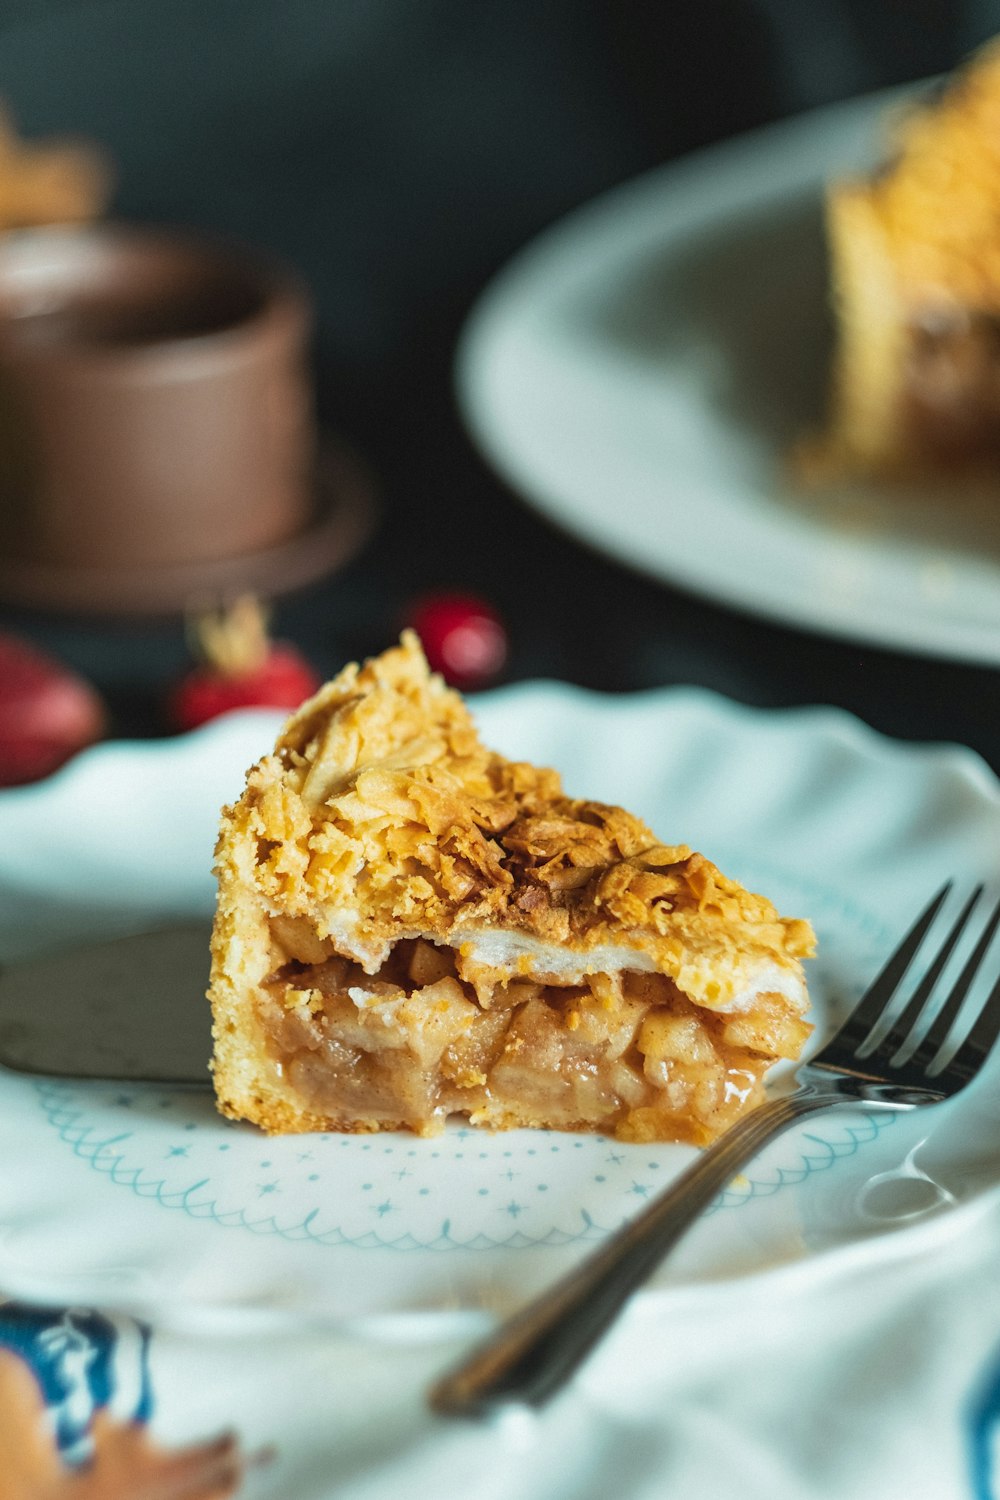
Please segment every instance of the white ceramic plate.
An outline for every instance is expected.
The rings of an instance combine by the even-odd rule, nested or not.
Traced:
[[[815,498],[796,491],[785,459],[797,435],[822,421],[830,338],[821,188],[830,176],[870,163],[878,149],[880,121],[898,93],[855,101],[764,130],[643,176],[575,213],[517,256],[481,298],[460,343],[456,378],[464,416],[485,454],[518,491],[568,531],[645,572],[746,610],[816,630],[918,652],[995,663],[1000,659],[1000,532],[996,507],[858,492]]]
[[[110,1305],[163,1318],[193,1310],[295,1312],[350,1321],[442,1311],[505,1311],[600,1240],[692,1158],[681,1146],[626,1146],[600,1138],[531,1132],[492,1135],[454,1128],[439,1138],[317,1136],[271,1139],[217,1117],[207,1092],[44,1080],[0,1073],[0,1147],[5,1165],[0,1212],[0,1288],[21,1298]],[[832,710],[759,713],[694,690],[609,699],[558,685],[534,683],[481,699],[477,711],[486,739],[511,754],[559,765],[571,790],[632,806],[669,840],[691,842],[792,913],[813,918],[823,947],[811,979],[819,1021],[852,995],[944,874],[992,876],[1000,847],[1000,801],[991,775],[966,751],[896,746]],[[244,770],[274,739],[275,716],[249,712],[174,741],[99,746],[46,784],[0,795],[0,956],[9,961],[82,939],[211,910],[211,853],[220,804],[239,792]],[[1000,1178],[1000,1127],[975,1095],[920,1117],[846,1113],[823,1117],[779,1141],[729,1189],[660,1273],[661,1286],[741,1274],[866,1241],[976,1195]]]

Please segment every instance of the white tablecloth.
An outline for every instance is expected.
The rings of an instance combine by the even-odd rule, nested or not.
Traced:
[[[423,1400],[427,1384],[460,1354],[467,1340],[391,1342],[323,1330],[271,1326],[203,1334],[155,1329],[150,1346],[155,1434],[177,1444],[235,1424],[248,1450],[273,1446],[274,1458],[246,1478],[246,1500],[569,1500],[650,1500],[728,1497],[741,1500],[964,1500],[1000,1493],[1000,1201],[975,1203],[894,1238],[735,1282],[640,1296],[568,1390],[539,1415],[516,1409],[484,1423],[435,1418]]]

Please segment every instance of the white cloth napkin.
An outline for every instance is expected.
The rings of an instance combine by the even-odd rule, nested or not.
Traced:
[[[981,1500],[1000,1495],[1000,1199],[983,1199],[902,1233],[743,1280],[640,1295],[570,1387],[539,1415],[516,1409],[485,1423],[436,1418],[426,1409],[425,1388],[469,1343],[452,1337],[409,1342],[314,1328],[242,1328],[237,1319],[229,1333],[155,1330],[151,1346],[155,1433],[165,1442],[186,1442],[235,1425],[248,1449],[273,1446],[274,1460],[249,1474],[243,1494],[250,1500],[543,1500],[858,1500]]]

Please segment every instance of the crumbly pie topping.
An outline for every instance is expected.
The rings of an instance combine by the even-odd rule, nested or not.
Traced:
[[[890,140],[890,158],[884,171],[864,183],[842,185],[837,191],[854,191],[866,197],[886,238],[899,287],[922,302],[929,300],[995,313],[1000,312],[1000,42],[983,48],[950,82],[942,95],[900,114]]]
[[[1000,452],[1000,43],[984,47],[940,89],[911,107],[895,109],[884,164],[872,174],[833,182],[828,192],[826,218],[837,326],[827,431],[802,439],[792,456],[797,474],[809,486],[843,489],[844,480],[904,481],[903,499],[914,483],[938,504],[995,503],[997,457]]]
[[[224,833],[236,832],[235,854],[250,864],[241,872],[274,912],[305,919],[320,941],[375,974],[399,940],[419,936],[456,947],[473,982],[514,965],[524,974],[566,973],[567,952],[576,974],[623,966],[669,971],[682,991],[707,1007],[731,1007],[765,967],[799,987],[799,960],[814,951],[809,923],[781,918],[769,901],[748,891],[690,848],[660,845],[642,821],[620,808],[565,796],[557,772],[508,759],[483,747],[462,698],[429,672],[417,639],[408,633],[399,645],[361,667],[349,666],[292,717],[271,754],[250,771],[245,797],[225,814]]]

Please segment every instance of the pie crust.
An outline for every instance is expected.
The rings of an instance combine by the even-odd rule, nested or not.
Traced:
[[[802,963],[815,942],[808,922],[786,918],[689,848],[660,845],[642,821],[618,807],[566,797],[555,771],[507,759],[482,745],[463,699],[428,671],[418,640],[408,632],[399,644],[361,667],[350,665],[291,717],[272,752],[250,770],[242,798],[224,811],[216,858],[219,892],[212,946],[213,1071],[220,1110],[271,1132],[404,1129],[434,1135],[452,1114],[489,1128],[542,1127],[599,1131],[626,1139],[708,1141],[760,1098],[763,1073],[777,1059],[797,1056],[809,1031]]]
[[[960,475],[976,490],[983,481],[993,490],[1000,447],[1000,42],[981,49],[931,100],[892,115],[884,167],[869,177],[835,181],[828,190],[826,214],[837,328],[828,429],[819,440],[804,443],[799,455],[802,474],[818,481],[865,478],[939,481]]]

